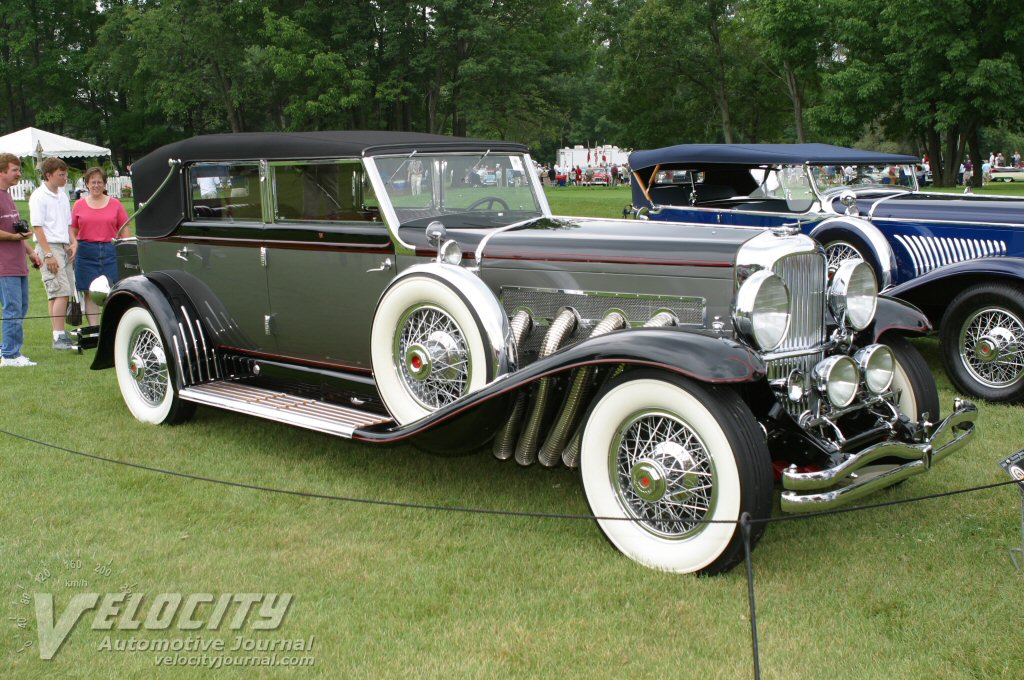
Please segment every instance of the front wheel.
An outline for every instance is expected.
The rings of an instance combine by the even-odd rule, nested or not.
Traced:
[[[599,526],[611,543],[628,557],[646,566],[672,572],[713,574],[729,570],[743,559],[742,531],[737,522],[745,511],[755,520],[770,517],[773,494],[773,481],[770,457],[763,433],[747,406],[729,389],[702,386],[670,374],[637,370],[612,381],[599,394],[587,417],[582,442],[580,468],[586,497]],[[754,523],[751,536],[752,548],[764,532],[764,523]]]
[[[1024,399],[1024,291],[1017,287],[1003,283],[983,283],[969,287],[954,298],[947,309],[940,324],[940,337],[944,363],[952,381],[962,392],[994,402],[1015,402]]]
[[[188,420],[195,412],[195,404],[181,400],[178,396],[172,373],[175,369],[172,358],[168,355],[158,327],[149,310],[142,307],[131,307],[119,320],[115,336],[114,347],[115,372],[123,398],[131,413],[140,421],[155,424],[172,424]]]
[[[940,404],[936,382],[930,371],[928,364],[918,350],[904,337],[889,332],[881,337],[881,342],[887,345],[893,353],[895,362],[891,389],[899,395],[896,404],[898,410],[912,421],[928,420],[934,423],[940,420]]]

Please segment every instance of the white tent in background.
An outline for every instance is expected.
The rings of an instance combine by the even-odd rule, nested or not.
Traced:
[[[110,149],[91,144],[31,127],[0,137],[0,152],[10,152],[21,158],[30,157],[58,157],[62,158],[83,157],[99,157],[112,155]]]

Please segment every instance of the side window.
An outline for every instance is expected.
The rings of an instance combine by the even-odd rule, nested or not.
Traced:
[[[300,162],[274,165],[274,220],[279,223],[300,222],[333,222],[382,223],[378,202],[361,163],[357,161],[328,162]]]
[[[259,165],[255,163],[197,163],[188,168],[191,205],[191,219],[201,221],[249,222],[262,220]]]

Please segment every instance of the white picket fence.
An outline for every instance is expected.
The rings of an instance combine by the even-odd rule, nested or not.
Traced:
[[[106,189],[108,195],[119,199],[123,197],[124,189],[132,186],[130,176],[113,176],[107,178]],[[9,193],[14,200],[23,201],[28,200],[36,185],[32,180],[23,180],[10,188]],[[65,187],[68,191],[69,195],[73,198],[75,189],[70,183]]]

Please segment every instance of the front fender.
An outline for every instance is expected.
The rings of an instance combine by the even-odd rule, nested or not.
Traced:
[[[830,241],[842,239],[845,235],[852,234],[861,240],[872,252],[864,254],[874,260],[868,262],[879,275],[879,287],[884,290],[893,283],[893,273],[896,268],[895,255],[885,235],[867,219],[854,216],[841,216],[826,219],[812,229],[809,235],[824,244]]]
[[[950,301],[960,292],[972,285],[984,282],[1001,281],[1024,288],[1024,257],[987,257],[950,264],[931,271],[912,280],[894,287],[886,291],[886,295],[899,298],[920,307],[932,321],[933,325],[937,325]]]
[[[865,341],[878,342],[879,338],[887,331],[899,331],[902,335],[913,336],[921,336],[930,332],[933,327],[928,318],[922,311],[906,301],[891,298],[888,294],[878,297],[876,312],[874,320],[870,326],[858,334],[859,344],[869,344]]]
[[[377,442],[398,441],[466,417],[488,403],[525,387],[542,378],[561,374],[584,366],[620,365],[652,367],[685,376],[700,382],[714,384],[738,384],[755,382],[764,379],[766,370],[763,360],[751,349],[733,340],[710,333],[676,328],[637,328],[607,334],[583,341],[571,347],[541,359],[520,370],[492,382],[483,388],[413,423],[386,430],[356,430],[352,438]]]

